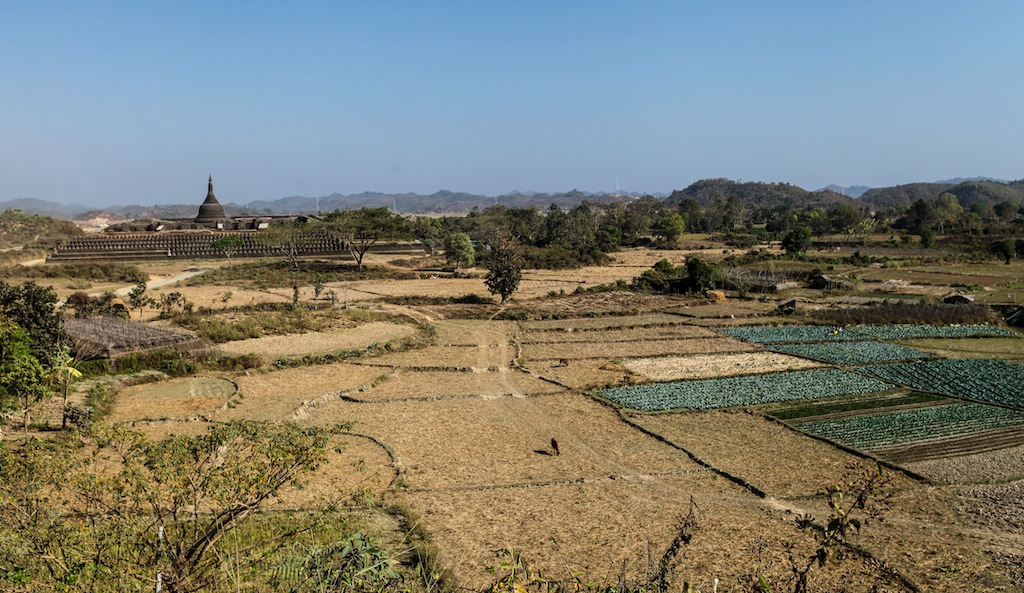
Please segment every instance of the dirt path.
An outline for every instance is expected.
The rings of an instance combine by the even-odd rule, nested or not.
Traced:
[[[150,290],[173,284],[201,274],[209,270],[205,269],[200,269],[183,272],[165,279],[148,282],[146,285],[148,290]],[[129,286],[115,290],[115,294],[119,296],[127,296],[135,286]]]

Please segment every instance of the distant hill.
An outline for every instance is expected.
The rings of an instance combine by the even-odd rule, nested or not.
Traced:
[[[747,208],[766,208],[787,207],[796,209],[807,207],[827,207],[843,203],[857,204],[857,200],[834,191],[826,190],[812,192],[791,184],[784,183],[740,182],[721,178],[697,181],[684,189],[673,191],[668,199],[669,203],[678,204],[684,200],[693,199],[704,208],[719,199],[726,200],[731,197],[736,197],[742,200]]]
[[[475,208],[482,209],[498,204],[514,207],[527,207],[532,206],[543,209],[553,203],[565,208],[570,208],[585,200],[595,203],[608,203],[640,196],[636,193],[616,195],[605,193],[590,193],[577,190],[561,193],[515,192],[498,196],[493,196],[441,190],[432,194],[401,193],[397,194],[374,192],[345,195],[336,193],[318,198],[300,197],[291,197],[270,201],[253,201],[245,206],[253,212],[293,213],[315,213],[318,207],[321,212],[337,209],[352,209],[366,207],[385,207],[405,213],[449,213],[468,212]]]
[[[70,219],[81,212],[89,210],[89,207],[77,203],[65,204],[33,198],[20,198],[0,203],[0,211],[11,209],[17,209],[23,212],[45,216],[50,216],[55,218]]]
[[[691,198],[705,207],[717,198],[739,197],[749,208],[802,207],[828,207],[840,203],[865,204],[874,208],[905,207],[920,199],[933,199],[945,191],[955,194],[965,209],[976,203],[994,204],[1005,201],[1024,203],[1024,180],[1006,182],[984,178],[956,178],[946,182],[914,183],[884,188],[830,185],[817,191],[811,191],[786,183],[742,182],[720,178],[700,180],[683,189],[674,190],[669,196],[657,195],[673,204]],[[305,214],[366,207],[386,207],[402,213],[462,213],[499,204],[511,207],[534,207],[544,210],[551,204],[570,209],[584,200],[597,204],[632,200],[642,196],[640,192],[586,192],[575,189],[567,192],[554,193],[518,191],[496,196],[442,190],[429,194],[369,192],[346,194],[335,193],[319,197],[292,196],[271,200],[257,200],[244,204],[222,203],[228,216],[282,214]],[[114,206],[98,209],[76,204],[65,204],[35,199],[20,199],[0,203],[0,209],[16,208],[28,213],[67,219],[88,220],[102,213],[105,218],[136,220],[154,218],[167,219],[191,219],[198,213],[199,200],[185,204]]]
[[[831,191],[845,195],[854,198],[858,198],[871,188],[867,186],[853,186],[845,187],[833,184],[831,184],[819,190],[820,191]]]
[[[60,220],[46,216],[41,216],[24,212],[18,209],[9,208],[0,213],[0,248],[8,248],[30,244],[37,242],[42,245],[51,246],[60,240],[82,235],[83,231],[67,220]]]
[[[969,208],[975,204],[992,205],[1007,201],[1017,204],[1024,203],[1024,180],[1010,182],[990,181],[985,180],[977,181],[972,180],[958,183],[914,183],[885,188],[874,188],[861,195],[861,201],[876,208],[905,207],[920,199],[927,201],[933,200],[946,191],[956,196],[958,201],[962,207]]]

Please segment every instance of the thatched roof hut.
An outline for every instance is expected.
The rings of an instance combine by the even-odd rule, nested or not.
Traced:
[[[64,330],[72,340],[74,355],[81,360],[101,358],[113,359],[127,354],[161,349],[191,351],[206,349],[209,345],[190,331],[158,327],[115,317],[96,317],[94,318],[71,318],[64,320]]]

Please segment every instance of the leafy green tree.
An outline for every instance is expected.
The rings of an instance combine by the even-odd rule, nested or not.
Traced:
[[[446,237],[444,249],[447,261],[458,266],[472,266],[475,260],[475,249],[469,235],[465,233],[453,233]]]
[[[304,246],[308,244],[313,238],[314,225],[307,222],[295,221],[271,225],[257,235],[257,240],[275,250],[288,259],[295,271],[299,269],[298,260]]]
[[[27,435],[30,419],[30,411],[33,405],[47,395],[46,381],[47,376],[43,366],[33,353],[33,342],[28,332],[11,320],[0,316],[0,411],[15,407],[22,412],[24,429]]]
[[[693,292],[701,292],[716,287],[721,275],[718,267],[697,257],[690,257],[686,259],[687,283],[688,291]]]
[[[992,245],[992,249],[996,255],[1004,259],[1005,264],[1009,265],[1015,254],[1015,241],[1011,237],[997,242]]]
[[[782,240],[782,246],[786,253],[792,255],[805,253],[809,247],[811,242],[811,229],[805,226],[798,226],[784,236]]]
[[[502,305],[517,290],[522,277],[523,261],[511,246],[499,244],[493,247],[488,263],[489,269],[484,279],[486,287],[491,294],[500,295]]]
[[[0,316],[4,316],[13,321],[28,334],[34,355],[46,365],[63,336],[61,316],[56,309],[57,296],[53,288],[41,286],[31,281],[15,286],[0,280]]]
[[[411,230],[406,219],[392,213],[385,207],[380,208],[364,208],[357,210],[336,211],[324,216],[329,232],[343,239],[350,254],[356,262],[359,270],[363,270],[363,259],[370,247],[381,239],[399,239],[411,236]]]
[[[670,246],[674,246],[680,237],[686,230],[686,220],[680,213],[672,213],[658,219],[654,224],[651,230],[661,243]]]
[[[211,243],[211,247],[215,250],[224,254],[228,261],[228,265],[231,266],[231,257],[244,247],[244,241],[239,235],[229,234],[217,238]]]
[[[157,302],[146,294],[147,286],[145,282],[139,282],[128,294],[129,304],[132,309],[138,309],[140,314],[140,320],[141,322],[144,309],[155,305]]]

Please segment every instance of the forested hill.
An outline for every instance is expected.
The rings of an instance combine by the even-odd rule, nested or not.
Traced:
[[[1019,204],[1024,203],[1024,180],[1007,182],[970,180],[955,184],[947,183],[914,183],[885,188],[870,189],[861,196],[861,201],[875,208],[904,207],[911,205],[918,200],[933,201],[944,193],[952,193],[963,208],[969,208],[977,204],[992,206],[1004,202]]]
[[[770,209],[780,207],[797,208],[810,207],[827,207],[844,203],[853,204],[858,203],[855,199],[827,189],[813,192],[796,186],[784,183],[741,182],[721,178],[697,181],[684,189],[673,191],[667,201],[672,204],[678,204],[686,200],[694,200],[702,207],[706,207],[718,201],[727,201],[731,198],[741,200],[745,208]]]

